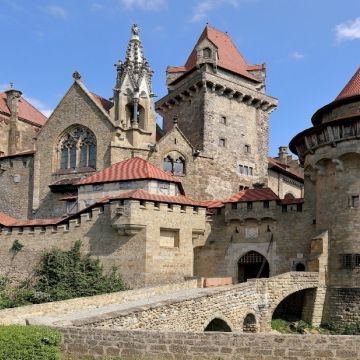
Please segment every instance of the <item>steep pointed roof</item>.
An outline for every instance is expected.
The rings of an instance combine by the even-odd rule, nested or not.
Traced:
[[[360,67],[359,67],[353,76],[343,89],[336,98],[335,100],[338,100],[358,95],[360,95]]]
[[[41,126],[44,125],[48,118],[45,116],[37,109],[23,97],[20,97],[19,104],[18,115],[19,119],[33,124],[37,126]],[[0,95],[0,112],[10,117],[10,111],[7,104],[7,96],[5,92],[1,92]]]
[[[175,177],[156,167],[144,159],[137,157],[135,157],[130,159],[116,163],[109,167],[79,181],[77,185],[83,185],[99,183],[134,180],[149,179],[153,179],[176,183],[178,183],[182,192],[181,182]]]
[[[241,75],[249,79],[259,82],[257,78],[248,71],[251,70],[258,70],[262,68],[262,65],[251,65],[247,63],[236,47],[229,35],[214,28],[206,25],[186,62],[185,66],[181,67],[169,67],[167,72],[185,72],[191,70],[196,66],[197,58],[196,46],[205,39],[208,39],[217,48],[218,56],[218,66],[225,69]]]

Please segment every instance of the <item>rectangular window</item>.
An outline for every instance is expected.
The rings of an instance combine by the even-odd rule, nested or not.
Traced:
[[[68,148],[65,148],[61,150],[61,169],[67,169],[68,167],[68,163],[69,153]]]
[[[222,211],[221,207],[220,209],[219,207],[217,210],[217,215],[221,215]]]
[[[253,168],[251,167],[249,167],[249,175],[252,176],[253,176]]]
[[[342,267],[345,269],[349,269],[360,268],[360,254],[342,254],[341,257]]]
[[[87,167],[87,158],[88,146],[86,145],[82,145],[80,149],[80,167]]]
[[[359,195],[354,195],[352,196],[351,197],[351,207],[354,208],[358,208],[359,206]]]
[[[253,208],[253,203],[251,202],[247,202],[247,208],[248,210],[252,210]]]
[[[220,138],[219,141],[219,147],[225,147],[226,145],[226,140],[224,138]]]
[[[302,212],[303,209],[303,205],[301,204],[297,204],[297,212]]]
[[[287,205],[285,204],[283,205],[282,206],[282,212],[285,213],[287,212]]]
[[[251,148],[249,144],[248,146],[247,143],[244,147],[245,154],[246,153],[250,153],[251,152]]]
[[[244,166],[243,165],[239,165],[239,168],[240,174],[244,174]]]
[[[237,209],[237,203],[232,203],[232,209],[235,210]]]
[[[269,208],[270,202],[268,201],[264,201],[263,203],[263,207],[267,209]]]

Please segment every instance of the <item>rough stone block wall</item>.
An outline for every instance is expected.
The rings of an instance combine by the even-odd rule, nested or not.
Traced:
[[[360,288],[328,288],[326,293],[325,304],[325,308],[324,312],[323,323],[332,324],[339,328],[343,329],[347,326],[355,326],[360,324]]]
[[[267,331],[270,327],[270,323],[274,310],[285,297],[301,290],[312,289],[318,286],[318,273],[288,273],[269,279],[254,280],[228,288],[221,288],[211,293],[199,293],[176,301],[172,300],[166,303],[150,304],[145,308],[121,311],[74,321],[74,325],[84,327],[127,329],[141,329],[161,331],[203,331],[212,320],[217,318],[226,322],[232,331],[243,332],[244,320],[248,314],[254,314],[256,321],[256,327],[258,331]]]
[[[25,320],[37,317],[42,317],[62,315],[70,313],[79,310],[92,309],[113,304],[120,304],[147,298],[152,296],[164,294],[181,290],[186,290],[198,287],[198,280],[187,280],[187,281],[154,287],[129,290],[101,295],[92,296],[47,303],[24,306],[17,308],[0,310],[0,324],[6,325],[13,324],[25,324]]]
[[[1,243],[0,252],[0,273],[8,275],[18,281],[23,280],[29,276],[40,259],[43,252],[53,247],[57,247],[64,250],[69,249],[75,241],[82,240],[82,252],[99,258],[104,265],[105,270],[109,270],[113,266],[118,267],[121,274],[128,285],[133,288],[182,281],[187,277],[193,275],[193,257],[192,242],[193,236],[197,236],[205,229],[205,208],[196,209],[192,206],[169,205],[161,203],[156,205],[152,202],[141,203],[134,200],[126,200],[123,204],[117,203],[94,209],[62,225],[42,227],[3,228],[0,234]],[[175,247],[160,246],[160,237],[161,229],[168,229],[178,232],[179,240]],[[10,250],[15,239],[19,241],[25,246],[15,256]]]
[[[0,159],[0,212],[3,212],[10,216],[17,218],[26,218],[31,214],[31,210],[33,187],[32,181],[33,179],[33,155],[27,156],[20,156]]]
[[[357,336],[285,335],[260,334],[204,333],[191,333],[168,332],[163,333],[146,331],[118,331],[101,329],[73,328],[55,328],[63,334],[63,349],[66,353],[75,355],[112,356],[119,356],[125,360],[145,359],[150,360],[170,359],[179,360],[202,360],[206,359],[219,360],[317,360],[325,359],[345,360],[360,360],[360,350]]]
[[[233,209],[231,204],[227,204],[218,214],[215,208],[212,215],[208,219],[207,232],[203,243],[197,243],[195,250],[195,276],[233,276],[234,282],[238,282],[238,260],[249,251],[257,251],[266,258],[270,266],[270,276],[294,270],[294,264],[301,261],[306,266],[309,258],[311,239],[317,234],[313,220],[313,210],[304,207],[302,212],[289,210],[285,213],[282,212],[282,206],[277,204],[276,201],[270,201],[269,208],[265,208],[262,201],[252,202],[252,208],[248,210],[246,202],[237,204],[237,209]],[[253,229],[252,236],[247,235],[247,229]]]

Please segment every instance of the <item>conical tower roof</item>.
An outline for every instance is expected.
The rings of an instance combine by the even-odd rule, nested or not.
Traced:
[[[338,100],[358,95],[360,95],[360,67],[359,67],[353,76],[343,89],[336,98],[335,100]]]

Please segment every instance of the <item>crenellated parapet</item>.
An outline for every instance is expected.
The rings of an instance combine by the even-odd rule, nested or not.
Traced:
[[[165,113],[169,110],[179,105],[180,106],[200,92],[210,92],[241,103],[260,109],[265,112],[270,112],[276,108],[277,104],[277,100],[263,93],[249,87],[244,86],[234,82],[232,83],[214,74],[204,72],[200,72],[191,79],[193,81],[187,81],[181,86],[171,92],[156,103],[156,110]]]

